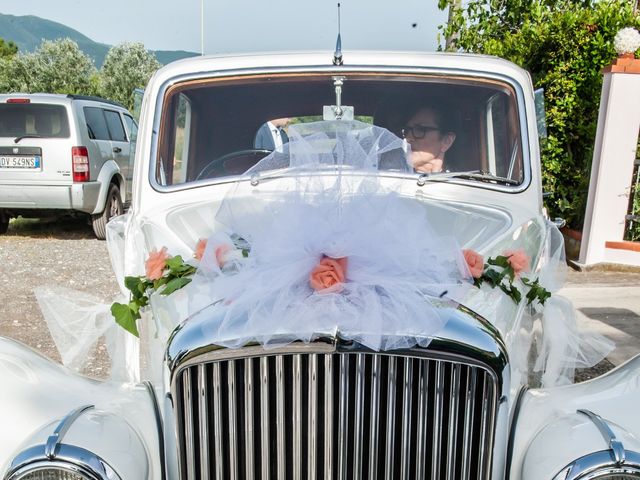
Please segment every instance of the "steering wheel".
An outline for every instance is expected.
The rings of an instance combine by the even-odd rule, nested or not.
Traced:
[[[231,175],[237,175],[245,172],[263,158],[272,153],[270,150],[260,149],[247,149],[243,150],[239,150],[228,153],[211,161],[200,171],[195,180],[220,176]]]

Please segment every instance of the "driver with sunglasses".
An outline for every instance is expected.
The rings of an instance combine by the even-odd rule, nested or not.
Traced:
[[[402,134],[411,146],[411,161],[415,171],[421,173],[434,173],[446,170],[444,164],[445,154],[454,143],[456,135],[452,130],[452,126],[441,109],[431,106],[423,106],[414,112],[402,129]]]

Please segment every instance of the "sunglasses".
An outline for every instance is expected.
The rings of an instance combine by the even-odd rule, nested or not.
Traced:
[[[416,125],[412,126],[406,126],[402,128],[402,134],[405,138],[409,135],[416,139],[421,139],[425,137],[428,132],[435,131],[440,131],[440,127],[421,125]]]

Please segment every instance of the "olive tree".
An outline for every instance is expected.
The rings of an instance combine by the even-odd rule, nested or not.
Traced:
[[[0,58],[10,58],[14,56],[18,52],[18,48],[16,44],[11,41],[7,42],[2,38],[0,38]]]
[[[622,0],[467,0],[460,5],[452,0],[440,0],[441,8],[453,5],[448,24],[440,28],[453,49],[495,55],[512,61],[530,71],[535,86],[544,88],[547,117],[548,137],[542,148],[543,180],[545,190],[551,193],[546,204],[552,216],[561,216],[567,219],[572,227],[581,229],[586,203],[602,82],[602,69],[616,57],[612,40],[620,27],[640,26],[640,17],[631,2]]]
[[[33,53],[19,53],[11,58],[4,58],[0,60],[0,91],[38,92],[72,94],[93,94],[90,78],[97,73],[93,61],[89,56],[82,52],[76,43],[69,38],[50,41],[45,40]]]
[[[152,74],[161,66],[153,54],[147,51],[142,43],[125,42],[110,49],[99,73],[100,92],[104,96],[120,102],[130,109],[133,109],[133,89],[138,88],[144,88]]]

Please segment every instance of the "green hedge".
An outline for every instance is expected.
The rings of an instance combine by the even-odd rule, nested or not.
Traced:
[[[550,216],[564,217],[572,228],[581,229],[584,219],[602,83],[602,69],[611,63],[616,56],[613,46],[613,38],[619,29],[628,26],[640,27],[640,18],[629,1],[602,1],[504,0],[469,0],[464,7],[455,11],[449,24],[442,29],[445,35],[458,31],[457,48],[467,51],[495,55],[512,61],[530,72],[536,88],[544,87],[547,118],[548,137],[542,146],[543,188],[550,193],[547,204]]]

